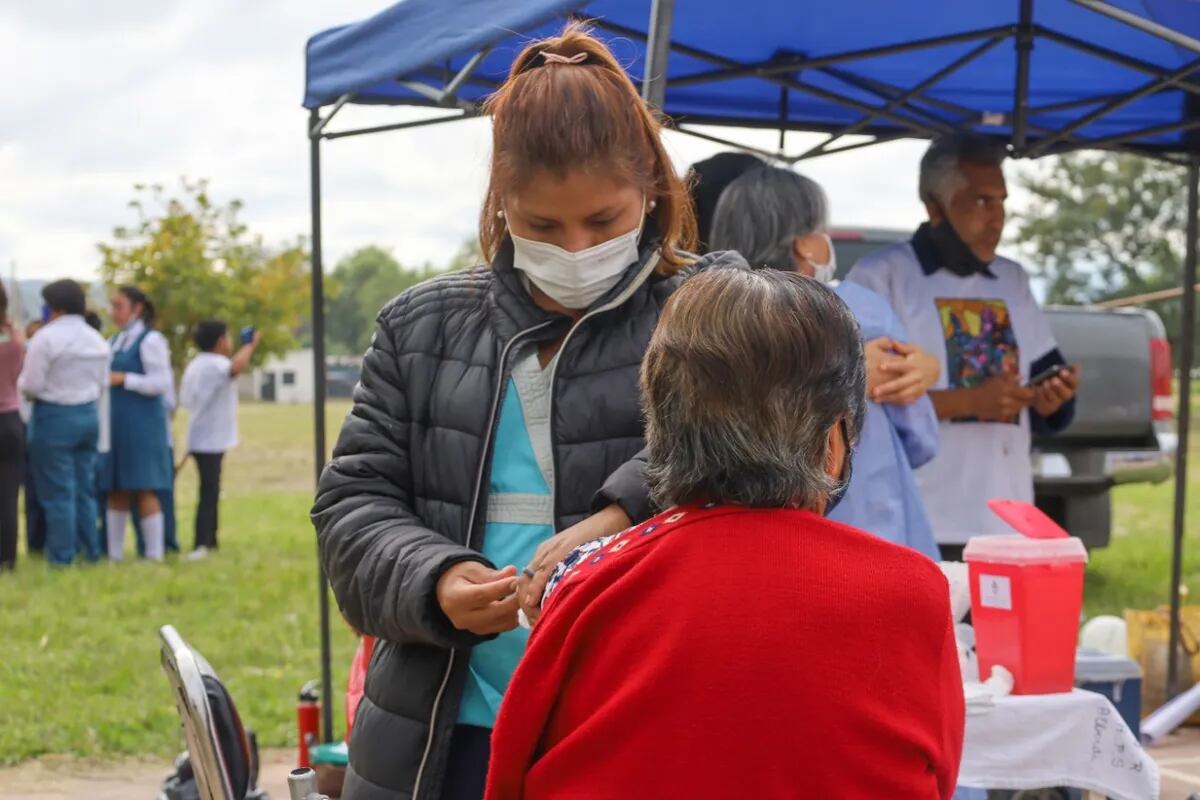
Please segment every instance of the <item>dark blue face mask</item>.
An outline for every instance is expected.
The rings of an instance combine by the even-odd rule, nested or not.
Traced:
[[[831,492],[826,501],[824,512],[825,517],[831,514],[844,497],[849,486],[852,474],[852,455],[847,424],[845,418],[838,421],[843,438],[845,453],[838,487]]]

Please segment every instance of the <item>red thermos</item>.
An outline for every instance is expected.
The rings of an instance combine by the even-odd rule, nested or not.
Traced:
[[[297,709],[298,739],[298,768],[307,768],[311,766],[309,756],[309,748],[319,741],[319,729],[321,708],[317,681],[310,681],[303,686],[299,694]]]

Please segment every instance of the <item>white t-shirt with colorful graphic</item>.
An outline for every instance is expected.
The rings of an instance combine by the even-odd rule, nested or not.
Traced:
[[[1028,275],[1018,263],[999,256],[989,267],[990,273],[962,277],[945,269],[926,274],[910,242],[887,247],[860,260],[846,278],[887,297],[908,331],[911,342],[940,357],[942,374],[932,390],[970,388],[994,375],[1012,371],[1028,381],[1032,364],[1057,348],[1049,323],[1031,292]],[[975,535],[1012,533],[1011,528],[986,508],[988,499],[1034,500],[1029,411],[1008,423],[967,420],[941,420],[938,456],[916,472],[917,483],[939,544],[962,544]]]

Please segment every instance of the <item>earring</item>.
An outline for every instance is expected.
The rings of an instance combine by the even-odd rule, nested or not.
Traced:
[[[657,206],[657,200],[649,200],[648,207],[649,211],[654,211]]]
[[[501,219],[505,217],[503,209],[496,211],[496,217]]]

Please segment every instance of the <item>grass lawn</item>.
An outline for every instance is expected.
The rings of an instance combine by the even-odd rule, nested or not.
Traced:
[[[242,446],[227,457],[222,508],[221,552],[207,561],[152,565],[133,561],[50,572],[40,560],[21,557],[16,574],[0,576],[0,765],[47,753],[100,757],[134,754],[170,757],[181,747],[178,720],[158,663],[157,627],[170,622],[206,656],[231,689],[247,725],[258,731],[261,746],[295,746],[294,707],[298,687],[319,675],[319,641],[314,534],[307,518],[313,483],[310,408],[244,404],[241,413]],[[1109,549],[1092,554],[1085,598],[1087,613],[1120,613],[1125,607],[1154,607],[1168,600],[1172,484],[1118,488],[1114,495],[1114,540]],[[343,725],[342,694],[355,637],[334,613],[335,726],[340,736]],[[191,542],[196,485],[195,468],[189,464],[180,475],[177,494],[181,541]],[[1200,537],[1188,535],[1185,583],[1200,592]],[[1188,530],[1200,531],[1200,464],[1193,459]],[[327,418],[331,443],[347,408],[344,404],[330,404]],[[1199,434],[1192,439],[1192,453],[1200,452]]]
[[[1085,611],[1089,616],[1099,614],[1121,614],[1125,608],[1152,608],[1169,604],[1174,492],[1174,480],[1159,485],[1139,484],[1116,488],[1113,493],[1113,540],[1108,548],[1093,553],[1088,567],[1085,594]],[[1190,437],[1188,490],[1182,585],[1197,591],[1197,598],[1184,598],[1185,603],[1200,604],[1200,461],[1200,384],[1194,384],[1192,390],[1192,433]]]
[[[208,659],[236,698],[244,723],[258,732],[261,746],[295,745],[295,696],[303,682],[320,677],[315,537],[307,516],[313,491],[310,408],[248,404],[241,412],[242,446],[228,456],[222,504],[221,553],[207,560],[156,565],[129,559],[121,565],[102,564],[52,571],[40,560],[21,557],[16,574],[0,578],[0,765],[47,753],[104,756],[139,753],[171,756],[181,748],[178,718],[159,664],[157,628],[169,622]],[[344,729],[342,694],[355,640],[333,608],[335,732]],[[177,493],[181,542],[190,544],[196,492],[196,471],[191,463],[181,472]],[[335,436],[346,406],[329,407],[330,436]]]

